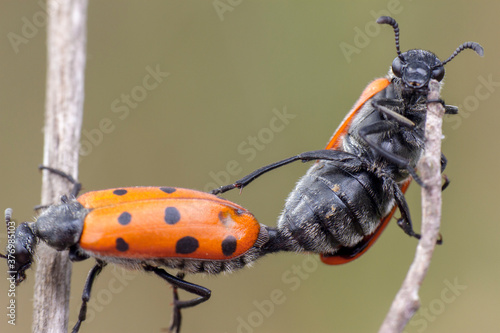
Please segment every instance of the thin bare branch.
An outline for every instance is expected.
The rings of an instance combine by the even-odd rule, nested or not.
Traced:
[[[72,0],[64,1],[48,0],[47,5],[48,12],[47,43],[47,51],[48,57],[45,126],[44,133],[44,164],[65,171],[77,179],[79,145],[83,110],[84,90],[84,74],[85,64],[87,0]],[[34,296],[34,312],[32,332],[67,332],[71,267],[67,252],[57,252],[40,242],[37,250],[38,256]],[[44,171],[42,189],[42,204],[49,204],[58,202],[61,196],[70,192],[70,183],[57,176]]]
[[[443,105],[438,102],[428,103],[425,133],[425,139],[426,145],[424,154],[418,165],[422,180],[426,186],[422,191],[422,237],[418,244],[414,260],[400,289],[396,296],[379,332],[383,333],[402,332],[404,328],[420,306],[420,302],[418,293],[430,265],[432,256],[439,234],[441,215],[441,153],[442,119],[445,111]],[[432,80],[429,85],[429,89],[428,101],[438,101],[440,87],[438,81]]]

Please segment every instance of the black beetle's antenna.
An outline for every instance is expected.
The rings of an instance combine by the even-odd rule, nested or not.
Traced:
[[[456,49],[455,51],[449,58],[442,62],[442,65],[444,65],[450,61],[462,51],[466,49],[473,49],[478,55],[482,56],[484,55],[484,51],[483,47],[479,44],[475,42],[465,42]]]
[[[392,26],[394,30],[396,47],[398,57],[404,62],[404,58],[402,57],[399,42],[399,28],[398,24],[394,18],[387,16],[382,16],[378,18],[376,22],[379,24],[387,24]]]

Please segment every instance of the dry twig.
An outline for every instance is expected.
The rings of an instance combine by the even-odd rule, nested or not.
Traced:
[[[44,135],[44,164],[64,171],[77,178],[79,143],[83,110],[86,37],[86,24],[87,0],[74,0],[62,1],[48,0],[47,5],[48,12],[47,43],[48,56],[45,124]],[[34,296],[34,305],[33,332],[67,332],[71,267],[67,252],[57,252],[40,242],[37,250],[38,256]],[[42,203],[47,204],[59,201],[61,196],[70,192],[70,183],[59,177],[44,171],[42,189]]]
[[[418,292],[430,265],[432,255],[439,236],[439,231],[441,215],[441,152],[442,118],[444,114],[444,106],[438,102],[428,103],[425,133],[425,152],[418,165],[422,180],[426,186],[422,191],[422,237],[418,244],[414,260],[400,289],[394,300],[390,309],[379,331],[383,333],[392,332],[402,332],[404,328],[420,306]],[[439,83],[432,79],[429,85],[428,100],[436,102],[439,98]]]

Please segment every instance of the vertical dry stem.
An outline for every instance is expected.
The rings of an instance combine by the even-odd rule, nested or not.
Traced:
[[[44,132],[44,165],[54,167],[77,177],[79,143],[83,110],[86,33],[87,0],[72,0],[64,1],[48,0],[47,5],[48,14],[47,41],[47,81],[45,127]],[[57,252],[40,242],[37,250],[38,254],[34,298],[33,332],[67,332],[71,266],[66,252]],[[42,188],[42,204],[49,204],[59,202],[61,195],[70,193],[71,185],[58,176],[44,172]]]
[[[422,191],[422,237],[418,244],[414,260],[400,289],[394,300],[390,309],[379,331],[383,333],[392,332],[402,332],[404,328],[420,306],[418,292],[428,270],[439,233],[441,214],[441,153],[442,119],[444,112],[444,106],[438,102],[428,103],[425,133],[425,152],[418,165],[422,180],[426,186]],[[439,100],[439,82],[431,80],[429,87],[428,101],[435,101]]]

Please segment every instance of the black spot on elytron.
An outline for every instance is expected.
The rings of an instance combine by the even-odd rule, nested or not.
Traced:
[[[237,239],[233,236],[227,236],[222,242],[222,251],[225,256],[230,256],[235,252],[237,245]]]
[[[197,250],[198,246],[199,248],[199,243],[197,239],[193,237],[189,236],[187,236],[178,240],[176,244],[176,253],[181,254],[188,254],[192,253]]]
[[[120,196],[124,195],[128,193],[128,191],[124,189],[117,189],[113,191],[113,194]]]
[[[129,247],[129,246],[123,238],[117,238],[116,241],[116,249],[121,252],[125,252],[128,251]]]
[[[124,225],[126,225],[130,223],[131,221],[131,214],[127,212],[123,212],[118,218],[118,220],[119,224]]]
[[[160,190],[168,194],[174,193],[176,190],[176,188],[170,187],[160,187]]]
[[[172,225],[178,222],[180,219],[181,218],[180,213],[177,208],[173,207],[167,207],[165,210],[165,212],[164,219],[166,223]]]

